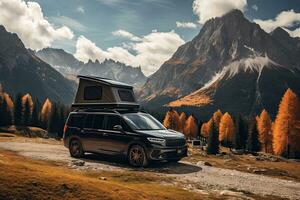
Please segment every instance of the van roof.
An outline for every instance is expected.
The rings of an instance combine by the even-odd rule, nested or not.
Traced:
[[[120,87],[130,89],[134,88],[133,87],[133,86],[117,81],[111,79],[105,78],[94,76],[90,76],[78,75],[77,77],[80,79],[89,80],[99,82],[103,84],[105,84],[111,86]]]

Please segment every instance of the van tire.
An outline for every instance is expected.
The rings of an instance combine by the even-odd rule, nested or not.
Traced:
[[[71,157],[78,158],[82,158],[84,155],[84,150],[83,150],[81,142],[77,139],[73,139],[70,141],[69,150]]]
[[[147,156],[143,147],[139,145],[132,145],[128,152],[128,160],[130,165],[134,167],[145,167],[149,164],[149,160],[148,160]]]

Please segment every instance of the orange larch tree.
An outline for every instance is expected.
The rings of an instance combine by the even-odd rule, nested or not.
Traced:
[[[232,145],[234,133],[235,129],[233,120],[231,116],[226,112],[221,118],[219,128],[219,140],[222,144],[227,145]]]
[[[180,128],[179,115],[177,111],[173,109],[172,109],[167,112],[165,117],[163,121],[163,124],[166,128],[174,130],[179,131]]]
[[[219,126],[221,119],[221,118],[223,115],[221,111],[222,110],[217,110],[213,115],[213,117],[212,118],[215,125],[217,129],[218,130],[219,130]]]
[[[295,93],[290,89],[288,89],[285,93],[280,103],[278,113],[274,124],[273,141],[273,150],[276,155],[290,156],[291,149],[292,150],[297,149],[297,145],[299,145],[299,140],[297,141],[292,141],[294,140],[293,136],[296,134],[295,131],[296,124],[299,119],[299,101]]]
[[[22,97],[22,103],[23,111],[24,113],[24,110],[25,106],[27,100],[28,102],[30,107],[30,111],[32,114],[33,107],[33,103],[32,96],[28,93]]]
[[[203,124],[201,128],[201,134],[202,136],[207,138],[209,135],[209,134],[211,131],[213,120],[213,118],[211,118],[208,122],[204,123]]]
[[[178,129],[180,129],[177,131],[181,132],[184,132],[184,128],[186,120],[186,114],[183,112],[182,111],[179,117],[179,125]]]
[[[40,116],[41,120],[44,124],[44,126],[46,126],[50,116],[52,109],[52,105],[51,101],[47,98],[44,103],[41,110]]]
[[[186,121],[184,129],[184,132],[186,136],[187,137],[191,139],[191,138],[195,138],[197,135],[198,131],[198,127],[197,123],[195,119],[191,114]]]
[[[272,142],[273,138],[272,131],[272,122],[271,118],[266,110],[264,109],[260,115],[257,120],[257,128],[259,135],[259,139],[261,146],[262,150],[267,153],[272,153],[273,151]]]

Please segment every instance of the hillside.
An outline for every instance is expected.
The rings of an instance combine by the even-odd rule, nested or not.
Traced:
[[[53,101],[59,101],[68,104],[72,102],[75,90],[75,85],[66,79],[58,72],[49,65],[40,59],[30,50],[26,49],[24,45],[17,35],[7,32],[3,26],[0,26],[0,82],[6,92],[12,95],[19,93],[29,93],[33,96],[40,99],[42,102],[45,98],[49,98]]]

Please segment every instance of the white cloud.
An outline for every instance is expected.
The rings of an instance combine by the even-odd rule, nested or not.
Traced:
[[[277,15],[275,19],[262,20],[260,19],[254,19],[254,22],[260,25],[262,29],[263,29],[267,32],[271,32],[272,31],[276,28],[279,27],[285,28],[287,31],[287,28],[291,28],[296,25],[299,24],[300,24],[300,13],[296,13],[294,10],[291,10],[287,11],[283,11]],[[300,37],[300,28],[297,29],[293,31],[289,30],[288,31],[292,37],[296,37],[296,36]]]
[[[195,23],[189,22],[181,22],[177,21],[176,24],[177,27],[180,28],[195,28],[193,29],[197,28],[197,25]]]
[[[4,25],[8,31],[17,33],[27,48],[38,50],[51,45],[53,41],[58,40],[72,39],[75,35],[73,33],[68,27],[64,26],[57,28],[52,25],[44,18],[42,10],[39,4],[35,2],[26,2],[22,0],[0,0],[0,24]]]
[[[258,7],[255,3],[252,7],[253,10],[258,11]]]
[[[76,9],[76,11],[82,14],[85,14],[85,10],[82,6],[78,6]]]
[[[57,24],[64,25],[69,27],[73,29],[74,30],[82,31],[86,31],[87,28],[82,24],[76,20],[66,16],[57,16],[55,17],[51,17],[50,20],[51,21]]]
[[[126,48],[122,47],[113,47],[103,50],[95,45],[95,44],[83,36],[79,36],[76,46],[76,51],[74,55],[79,60],[86,62],[90,59],[94,61],[97,59],[101,62],[105,59],[108,58],[136,67],[140,66],[145,74],[149,75],[156,71],[165,61],[169,59],[179,46],[183,44],[184,40],[177,34],[173,31],[169,32],[153,32],[140,38],[141,40],[130,44],[130,48],[131,52]]]
[[[285,28],[284,29],[291,35],[289,36],[296,37],[300,37],[300,27],[292,31]]]
[[[137,37],[139,36],[136,36],[133,34],[127,31],[121,29],[113,32],[111,33],[115,36],[126,38],[129,39],[133,41],[141,41],[141,38]]]
[[[247,0],[194,0],[193,5],[193,10],[195,14],[199,17],[199,23],[203,24],[204,23],[208,20],[212,18],[219,17],[225,14],[234,9],[238,9],[242,11],[244,11],[244,10],[247,5]]]

